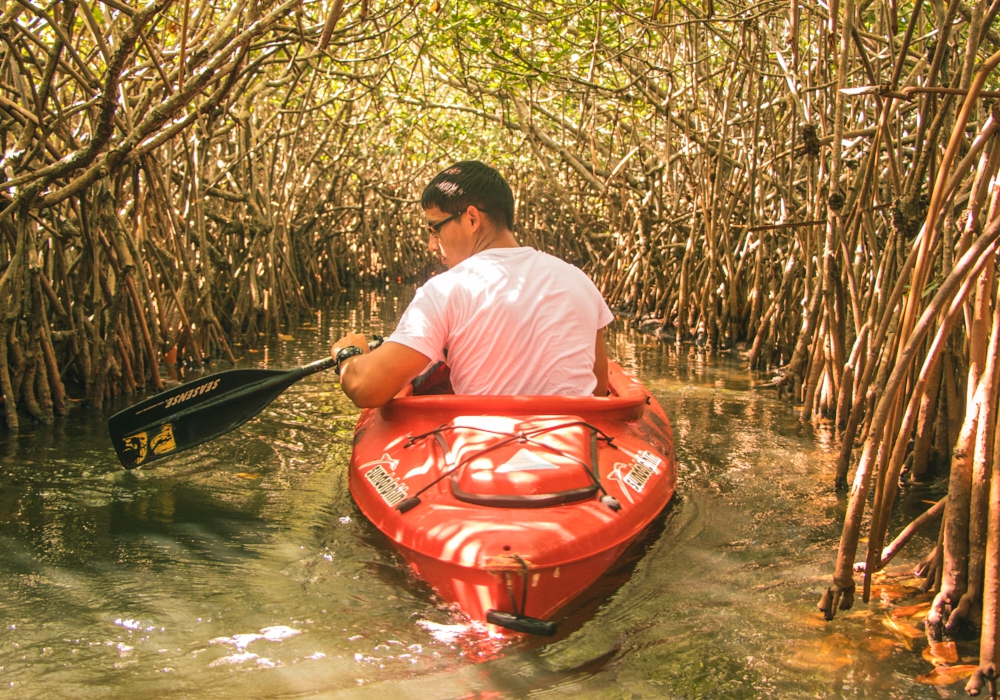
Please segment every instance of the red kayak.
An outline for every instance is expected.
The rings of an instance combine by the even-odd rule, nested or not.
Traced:
[[[395,543],[417,575],[432,585],[442,598],[457,605],[471,618],[521,632],[552,636],[557,628],[549,618],[601,576],[672,498],[676,483],[676,465],[671,427],[662,408],[641,383],[612,362],[609,367],[609,397],[529,396],[458,396],[450,393],[446,370],[436,372],[414,392],[411,386],[383,408],[365,410],[357,423],[349,475],[350,492],[365,516]]]

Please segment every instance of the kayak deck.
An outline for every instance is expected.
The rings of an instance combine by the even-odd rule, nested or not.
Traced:
[[[365,410],[357,423],[349,477],[350,491],[365,516],[394,542],[415,573],[474,620],[488,620],[520,629],[511,619],[546,620],[596,580],[668,503],[676,485],[676,464],[669,421],[657,402],[638,381],[610,362],[609,377],[612,394],[608,397],[401,395],[382,408]],[[524,630],[548,635],[556,628],[548,622],[539,627],[528,623]]]

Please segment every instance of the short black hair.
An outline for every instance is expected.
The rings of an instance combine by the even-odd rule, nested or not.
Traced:
[[[421,208],[426,209],[434,206],[444,212],[454,215],[465,211],[470,205],[479,208],[496,225],[504,225],[511,231],[514,226],[514,197],[509,184],[497,170],[479,161],[460,161],[438,173],[426,186],[421,197]]]

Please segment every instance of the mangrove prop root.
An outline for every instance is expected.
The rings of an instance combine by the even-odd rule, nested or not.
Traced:
[[[892,559],[912,538],[922,527],[941,515],[944,510],[947,500],[947,495],[905,527],[899,534],[883,551],[879,569],[884,568]],[[915,573],[920,576],[924,576],[930,563],[929,558],[919,565]],[[858,562],[853,569],[858,573],[863,573],[866,568],[866,562]],[[929,557],[933,557],[933,551]]]

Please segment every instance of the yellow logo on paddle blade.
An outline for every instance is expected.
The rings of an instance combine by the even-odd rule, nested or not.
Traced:
[[[123,455],[130,458],[133,465],[141,464],[145,459],[147,452],[148,439],[147,438],[147,433],[143,432],[131,436],[125,437],[123,441]]]
[[[154,454],[159,455],[163,455],[168,454],[176,450],[176,445],[171,423],[167,423],[162,425],[158,434],[150,439],[150,445]]]
[[[152,434],[148,431],[143,432],[124,438],[124,453],[129,456],[135,455],[132,460],[134,467],[146,462],[150,454],[160,456],[169,454],[176,450],[176,442],[174,436],[172,424],[166,423],[159,427],[158,431]]]

